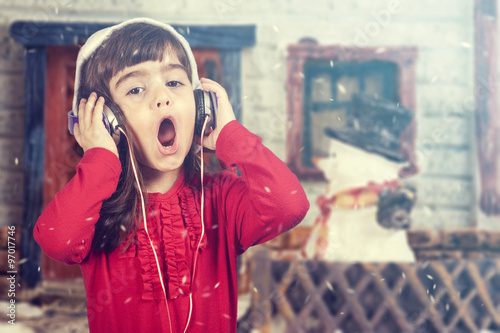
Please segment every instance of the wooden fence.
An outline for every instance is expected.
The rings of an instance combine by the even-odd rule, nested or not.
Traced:
[[[246,321],[240,322],[239,330],[243,332],[247,328],[264,332],[278,332],[276,322],[281,322],[281,331],[290,332],[392,332],[396,333],[407,332],[478,332],[482,330],[500,331],[500,259],[456,259],[410,263],[348,263],[313,261],[289,261],[270,259],[266,250],[255,254],[250,261],[253,287],[252,305]]]

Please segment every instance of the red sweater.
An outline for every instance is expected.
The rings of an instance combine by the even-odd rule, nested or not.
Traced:
[[[201,235],[200,191],[187,186],[182,172],[172,189],[165,193],[148,193],[147,221],[149,233],[157,250],[167,292],[171,324],[174,332],[182,332],[186,324],[189,310],[189,292],[193,294],[193,312],[188,332],[235,332],[237,312],[237,277],[236,260],[248,247],[268,240],[293,227],[303,219],[309,207],[309,203],[299,182],[282,161],[263,145],[260,138],[251,133],[235,120],[224,127],[217,140],[217,156],[228,166],[237,165],[243,176],[239,177],[228,171],[205,177],[205,207],[204,211],[205,235],[200,247],[195,278],[191,281],[193,255]],[[95,252],[90,249],[102,202],[115,192],[121,171],[120,162],[114,154],[105,149],[95,148],[86,152],[77,167],[75,176],[44,210],[34,229],[34,237],[49,257],[70,264],[79,264],[82,272],[87,298],[88,321],[91,332],[169,332],[169,319],[155,259],[142,222],[132,243],[126,251],[122,252],[127,241],[110,253]]]

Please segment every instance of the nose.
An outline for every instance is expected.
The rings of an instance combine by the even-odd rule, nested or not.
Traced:
[[[172,99],[168,89],[169,88],[164,85],[160,84],[159,83],[155,90],[153,102],[157,109],[168,106],[172,104]]]
[[[157,102],[157,108],[160,108],[162,106],[162,102]],[[171,101],[167,100],[163,103],[167,106],[168,106],[170,102]]]

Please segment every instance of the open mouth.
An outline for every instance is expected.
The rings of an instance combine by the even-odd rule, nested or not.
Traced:
[[[160,143],[164,148],[168,149],[172,147],[174,145],[176,137],[176,132],[175,127],[171,119],[165,118],[161,123],[159,127],[158,135],[158,139]]]

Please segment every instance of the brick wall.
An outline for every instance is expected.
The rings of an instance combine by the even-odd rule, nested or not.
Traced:
[[[3,88],[0,92],[0,151],[4,153],[0,163],[0,224],[19,220],[22,204],[22,187],[16,187],[22,180],[22,156],[15,162],[15,157],[22,152],[23,103],[22,92],[22,53],[5,37],[7,25],[15,19],[46,21],[120,21],[130,17],[147,16],[171,23],[196,24],[255,24],[257,28],[257,46],[251,49],[244,50],[242,56],[242,88],[243,122],[252,131],[263,137],[265,144],[281,158],[285,160],[286,130],[286,46],[306,36],[314,37],[322,45],[391,46],[415,46],[420,50],[417,65],[417,152],[423,169],[417,181],[418,203],[413,213],[414,227],[468,227],[474,224],[474,180],[473,123],[471,101],[473,97],[473,3],[465,0],[420,1],[400,0],[349,1],[331,0],[315,0],[314,5],[300,0],[255,1],[223,0],[204,2],[185,0],[165,5],[164,1],[154,0],[147,2],[128,0],[117,5],[113,0],[12,0],[3,2],[0,19],[5,25],[0,36],[0,82]],[[323,193],[326,183],[304,183],[312,205],[304,223],[311,225],[318,213],[314,203],[318,194]],[[382,15],[391,12],[390,17]]]

